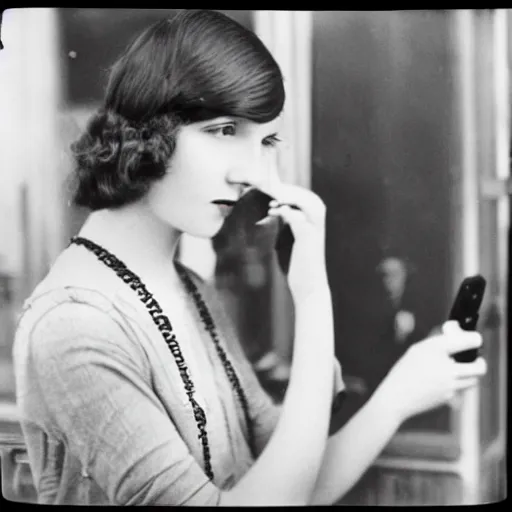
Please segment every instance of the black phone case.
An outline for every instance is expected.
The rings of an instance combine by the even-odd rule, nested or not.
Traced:
[[[254,224],[267,216],[269,204],[274,198],[268,194],[258,189],[254,188],[249,191],[237,202],[231,215],[235,217],[240,212],[246,220],[248,224],[254,226]],[[295,240],[290,227],[280,220],[279,232],[275,244],[275,248],[279,265],[284,274],[288,274],[292,248]]]
[[[468,331],[472,331],[476,330],[479,317],[479,312],[484,296],[486,285],[486,281],[484,277],[480,275],[475,275],[464,279],[460,286],[448,319],[457,321],[462,329]],[[472,349],[458,353],[453,356],[457,362],[474,362],[480,354],[479,349]]]

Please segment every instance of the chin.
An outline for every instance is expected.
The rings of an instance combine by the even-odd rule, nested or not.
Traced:
[[[190,230],[184,230],[184,234],[185,233],[196,238],[203,239],[212,239],[218,234],[222,227],[224,222],[214,223],[208,226],[202,226],[196,229]]]

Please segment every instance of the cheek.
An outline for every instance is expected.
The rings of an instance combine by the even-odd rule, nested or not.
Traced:
[[[195,133],[183,138],[170,163],[170,171],[174,177],[174,183],[181,188],[186,188],[190,187],[192,191],[203,188],[209,183],[214,182],[226,167],[230,154],[229,149],[218,140],[204,134],[195,134]]]
[[[153,184],[147,196],[146,202],[149,209],[156,216],[164,220],[168,220],[169,214],[172,210],[176,202],[176,197],[175,192],[176,188],[173,184],[172,176],[168,174],[161,180]]]
[[[198,214],[209,198],[213,188],[212,184],[204,171],[206,163],[202,157],[198,157],[191,161],[187,161],[185,166],[178,158],[170,163],[166,176],[161,180],[154,183],[147,196],[147,204],[152,214],[167,223],[180,229],[188,230],[195,220],[202,218]]]

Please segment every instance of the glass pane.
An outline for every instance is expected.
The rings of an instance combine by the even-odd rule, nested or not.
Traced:
[[[336,348],[349,388],[364,402],[408,346],[426,336],[446,319],[451,301],[453,253],[450,234],[453,224],[451,206],[453,158],[456,154],[454,64],[450,38],[449,16],[442,11],[362,12],[315,11],[313,39],[313,188],[326,200],[328,211],[327,256],[336,316]],[[410,420],[401,428],[446,431],[450,430],[450,409],[441,408]]]

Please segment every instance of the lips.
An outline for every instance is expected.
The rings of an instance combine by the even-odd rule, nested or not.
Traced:
[[[233,207],[236,202],[237,201],[233,200],[222,199],[220,200],[215,200],[211,202],[213,203],[220,206]]]
[[[219,210],[222,217],[227,218],[231,213],[236,202],[235,200],[221,199],[217,200],[212,201],[213,204],[217,206]]]

